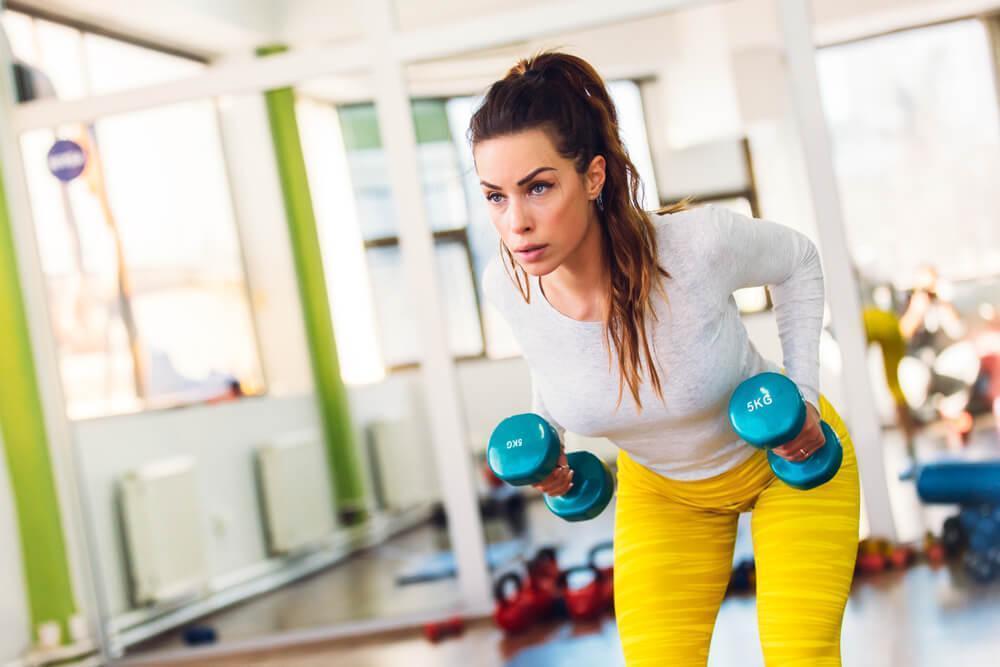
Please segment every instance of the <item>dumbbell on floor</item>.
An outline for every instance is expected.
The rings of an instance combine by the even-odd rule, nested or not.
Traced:
[[[523,413],[506,418],[492,431],[487,450],[487,462],[496,476],[514,486],[531,485],[545,480],[555,468],[562,451],[562,445],[557,432],[545,419],[534,413]],[[565,520],[578,521],[594,518],[601,513],[610,501],[614,490],[614,480],[606,464],[589,452],[572,452],[567,455],[568,465],[573,471],[573,486],[566,494],[557,497],[545,495],[544,502],[551,511]]]
[[[767,456],[772,470],[777,477],[793,488],[807,490],[822,485],[834,477],[842,463],[843,451],[839,438],[825,421],[820,423],[826,442],[807,459],[800,462],[787,461],[772,451],[797,437],[805,424],[807,413],[805,401],[795,383],[784,375],[766,371],[756,375],[741,383],[733,393],[729,405],[729,419],[737,435],[751,445],[768,450]]]

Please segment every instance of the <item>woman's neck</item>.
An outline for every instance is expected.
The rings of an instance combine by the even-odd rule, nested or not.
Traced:
[[[574,252],[561,263],[559,267],[543,279],[546,299],[557,309],[575,319],[586,320],[603,320],[606,312],[608,272],[605,262],[603,246],[604,241],[599,222],[595,216],[588,225],[584,238]]]

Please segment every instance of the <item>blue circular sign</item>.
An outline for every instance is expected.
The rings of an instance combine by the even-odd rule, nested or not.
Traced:
[[[55,177],[64,182],[72,181],[82,173],[86,165],[86,154],[80,145],[70,140],[57,140],[48,153],[47,160],[49,169]]]

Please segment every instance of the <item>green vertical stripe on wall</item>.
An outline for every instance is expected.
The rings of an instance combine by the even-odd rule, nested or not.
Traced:
[[[332,475],[336,488],[336,499],[341,513],[362,510],[364,487],[350,415],[346,388],[342,382],[317,229],[296,117],[294,92],[291,87],[265,92],[266,101],[298,279],[317,392],[320,402]],[[283,51],[285,47],[265,47],[257,50],[258,55],[265,56]]]
[[[48,447],[48,442],[25,308],[21,290],[12,230],[0,173],[0,422],[19,529],[24,573],[33,630],[42,622],[57,621],[62,625],[64,638],[68,637],[68,620],[76,611],[60,511]]]

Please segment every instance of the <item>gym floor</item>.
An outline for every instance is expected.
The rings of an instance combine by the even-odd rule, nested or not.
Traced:
[[[890,572],[857,581],[846,611],[843,641],[844,665],[855,666],[995,665],[1000,648],[1000,582],[987,587],[971,584],[958,568],[948,565],[935,570],[923,563],[904,572]],[[607,667],[623,664],[614,619],[591,624],[551,623],[516,638],[505,638],[489,619],[470,623],[462,636],[431,645],[416,629],[366,637],[322,642],[225,658],[211,658],[184,647],[177,632],[136,647],[130,655],[141,659],[142,665],[204,665],[208,667],[311,667],[330,664],[371,667],[405,664],[415,667],[542,667],[593,665]],[[403,616],[427,609],[431,599],[443,618],[459,596],[454,578],[398,587],[393,578],[405,556],[442,548],[443,531],[425,525],[322,573],[203,620],[217,630],[222,642],[246,640],[272,633],[390,615]],[[757,634],[756,609],[753,596],[728,597],[719,614],[709,665],[763,665]],[[568,524],[552,517],[538,501],[529,503],[530,534],[545,537],[545,543],[559,545],[560,565],[582,563],[591,545],[610,537],[613,523],[613,507],[596,519],[582,524]],[[973,456],[1000,452],[996,431],[991,422],[977,432],[968,449]],[[941,456],[945,445],[933,430],[918,440],[920,460]],[[887,438],[887,465],[890,478],[904,466],[901,441]],[[737,559],[753,553],[744,516],[735,553]],[[934,508],[922,513],[929,526],[937,530],[950,509]],[[893,485],[895,495],[913,494],[903,482]]]
[[[995,664],[1000,648],[1000,585],[975,589],[957,585],[958,576],[946,568],[934,570],[923,564],[902,573],[888,573],[858,584],[847,607],[843,640],[844,664],[853,667],[937,667],[948,664],[958,666]],[[487,621],[471,625],[462,637],[433,645],[414,632],[299,647],[295,649],[215,660],[201,659],[196,663],[208,667],[315,667],[331,665],[358,667],[385,667],[403,664],[413,667],[578,667],[585,665],[608,667],[623,665],[614,622],[610,617],[601,623],[575,627],[568,623],[547,625],[513,641],[506,638]],[[715,667],[763,665],[758,642],[754,599],[750,597],[728,597],[719,614],[709,665]],[[159,662],[163,666],[189,663]]]

